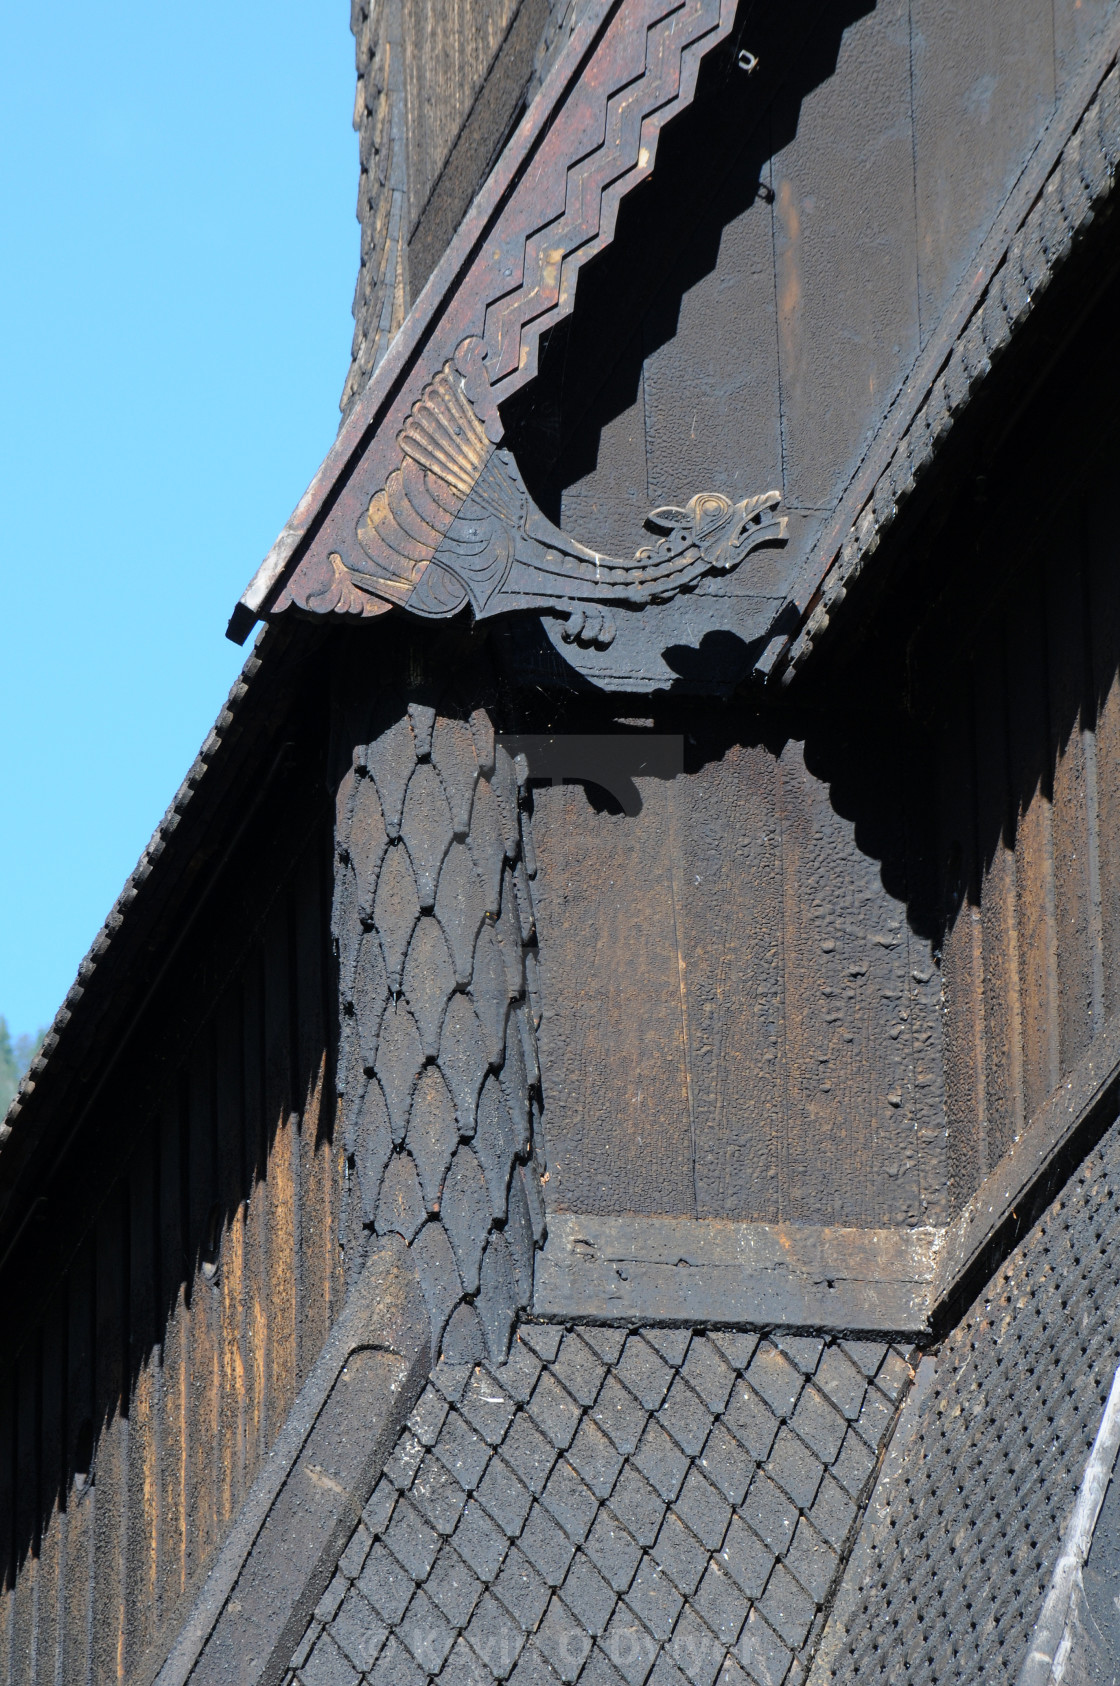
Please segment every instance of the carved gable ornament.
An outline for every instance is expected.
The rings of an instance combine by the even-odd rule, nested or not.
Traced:
[[[734,0],[618,0],[591,6],[335,442],[317,477],[235,610],[229,636],[241,641],[255,620],[288,612],[370,618],[396,607],[426,618],[447,618],[469,608],[475,619],[535,610],[555,647],[589,679],[608,688],[652,689],[673,679],[659,652],[717,627],[757,645],[772,624],[787,583],[773,556],[786,542],[780,491],[766,489],[739,501],[700,488],[684,507],[660,507],[646,516],[647,542],[628,560],[602,554],[565,534],[534,504],[504,435],[499,405],[534,377],[541,334],[572,311],[578,269],[612,240],[619,200],[652,171],[660,128],[693,99],[700,60],[731,33]],[[635,612],[672,603],[700,588],[699,632],[670,613],[639,632]],[[711,613],[723,579],[740,573],[735,595]]]

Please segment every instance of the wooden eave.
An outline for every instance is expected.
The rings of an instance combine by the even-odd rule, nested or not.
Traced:
[[[700,60],[732,31],[736,0],[595,0],[586,9],[544,85],[497,161],[460,228],[357,402],[301,501],[233,611],[227,635],[242,643],[255,621],[289,597],[298,577],[298,602],[330,587],[332,555],[352,553],[354,531],[372,495],[381,490],[402,460],[399,435],[415,403],[440,370],[469,355],[468,396],[492,443],[503,437],[498,407],[535,376],[541,335],[572,312],[579,268],[612,242],[619,201],[652,172],[661,127],[692,101]],[[364,613],[383,613],[391,603],[372,601]]]

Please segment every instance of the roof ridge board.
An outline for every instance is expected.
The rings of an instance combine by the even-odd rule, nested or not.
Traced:
[[[924,351],[920,353],[854,471],[825,531],[797,576],[784,607],[796,609],[803,623],[798,634],[774,639],[754,671],[763,679],[779,674],[786,683],[813,647],[809,623],[824,612],[812,631],[822,632],[828,624],[828,609],[842,594],[823,605],[822,597],[844,551],[857,533],[896,457],[983,306],[1031,216],[1101,94],[1120,57],[1120,13],[1104,34],[1095,54],[1069,86],[1023,166],[978,251],[969,276],[958,287]],[[1010,326],[1005,349],[1032,310],[1034,298],[1045,288],[1036,287],[1020,320]],[[986,369],[974,377],[960,402],[948,414],[950,424],[966,405],[973,387],[979,384]],[[1072,233],[1091,222],[1097,200],[1092,198],[1085,216]],[[1098,198],[1106,197],[1116,176],[1113,165],[1108,186]],[[1046,280],[1057,265],[1062,254],[1048,265]]]
[[[0,1227],[15,1183],[34,1143],[28,1128],[42,1104],[42,1082],[64,1082],[75,1055],[82,1051],[77,1032],[95,1035],[90,996],[106,987],[103,980],[128,958],[146,916],[159,917],[158,897],[171,890],[174,880],[168,861],[177,861],[180,844],[172,844],[185,818],[196,821],[226,794],[237,765],[229,760],[244,737],[248,702],[256,709],[261,692],[260,671],[268,654],[270,682],[280,681],[284,655],[290,655],[298,642],[287,629],[263,627],[260,632],[206,738],[77,969],[76,976],[53,1019],[40,1050],[27,1071],[0,1124]]]
[[[509,192],[546,132],[549,120],[579,73],[610,20],[626,0],[589,0],[586,10],[527,111],[499,155],[453,239],[411,307],[402,326],[341,423],[338,433],[304,494],[235,607],[226,635],[234,642],[243,643],[264,604],[306,538],[336,483],[352,466],[434,328],[437,308],[456,286]]]
[[[736,0],[616,0],[582,20],[481,190],[458,233],[343,426],[311,485],[234,610],[227,634],[237,642],[272,604],[287,607],[294,576],[303,567],[302,594],[318,597],[332,567],[328,549],[342,561],[371,495],[383,489],[400,462],[399,435],[422,391],[449,359],[468,360],[471,401],[494,444],[503,437],[498,405],[535,376],[540,335],[572,310],[579,267],[611,242],[619,200],[652,171],[661,126],[692,100],[700,58],[731,33]],[[400,598],[395,588],[387,597],[365,597],[359,609],[367,616],[383,612]]]

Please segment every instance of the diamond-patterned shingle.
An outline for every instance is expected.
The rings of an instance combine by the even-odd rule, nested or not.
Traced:
[[[636,1448],[647,1419],[646,1411],[637,1402],[626,1387],[622,1386],[615,1374],[611,1372],[605,1380],[592,1414],[595,1421],[611,1440],[618,1452],[628,1456]],[[666,1379],[672,1374],[665,1370]]]
[[[634,1333],[628,1339],[614,1372],[626,1387],[648,1411],[657,1409],[665,1395],[673,1378],[672,1372],[646,1340]]]
[[[865,1492],[909,1369],[903,1356],[876,1344],[682,1330],[631,1331],[524,1324],[514,1336],[509,1364],[440,1361],[395,1448],[292,1662],[292,1686],[416,1686],[438,1671],[441,1686],[748,1686],[803,1686],[803,1661],[839,1572],[838,1549],[853,1536],[857,1500]]]
[[[656,1418],[666,1429],[687,1456],[694,1457],[701,1451],[711,1429],[712,1413],[699,1396],[679,1375],[674,1381]]]
[[[562,1592],[565,1604],[582,1622],[589,1633],[596,1636],[604,1631],[616,1601],[616,1593],[583,1552],[577,1552],[569,1571]]]
[[[556,1458],[556,1449],[527,1415],[519,1414],[512,1425],[502,1446],[502,1457],[534,1495],[539,1495],[543,1490]]]
[[[575,1334],[567,1334],[560,1348],[552,1370],[568,1392],[581,1406],[588,1407],[593,1404],[606,1373],[606,1367],[592,1351],[590,1347]]]
[[[567,1461],[561,1460],[554,1467],[542,1495],[542,1501],[573,1543],[578,1544],[584,1540],[598,1508],[599,1500]]]
[[[793,1364],[769,1342],[765,1341],[760,1345],[747,1371],[747,1378],[752,1388],[770,1407],[777,1417],[787,1417],[791,1414],[802,1387],[802,1376]]]
[[[563,1581],[575,1549],[567,1535],[539,1503],[535,1503],[520,1537],[519,1546],[542,1578],[552,1588],[558,1587]]]
[[[625,1591],[633,1577],[640,1557],[640,1549],[619,1521],[604,1507],[600,1511],[587,1539],[585,1549],[588,1556],[615,1590],[619,1592]]]
[[[568,1452],[568,1461],[598,1498],[606,1498],[612,1489],[623,1461],[612,1442],[594,1420],[585,1416]]]

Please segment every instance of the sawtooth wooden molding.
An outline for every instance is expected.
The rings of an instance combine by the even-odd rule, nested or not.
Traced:
[[[571,598],[570,636],[600,642],[609,630],[600,610],[582,611],[580,601],[655,602],[714,567],[734,566],[760,539],[782,537],[772,492],[720,512],[728,537],[715,546],[712,498],[652,519],[669,533],[652,557],[616,564],[568,541],[531,506],[508,452],[493,460],[504,433],[498,407],[535,375],[540,336],[572,311],[578,270],[612,240],[620,200],[653,170],[660,129],[693,99],[700,60],[730,34],[734,0],[617,0],[589,8],[360,399],[352,408],[311,486],[234,611],[228,634],[240,643],[256,620],[295,606],[309,612],[374,617],[398,603],[426,616],[452,614],[470,598],[477,611],[561,605]],[[484,516],[499,540],[494,557],[473,543],[469,529]],[[504,598],[497,596],[507,544],[522,571]],[[456,425],[464,427],[452,459],[440,448]]]

